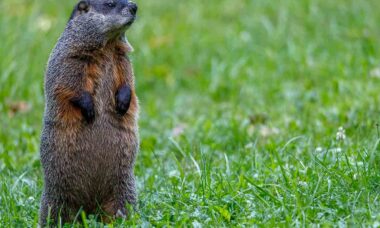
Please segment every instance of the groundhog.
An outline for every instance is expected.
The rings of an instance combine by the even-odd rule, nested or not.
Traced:
[[[44,172],[44,189],[41,201],[39,225],[54,224],[72,222],[79,211],[84,210],[87,215],[100,212],[108,218],[126,217],[126,202],[132,205],[136,205],[136,196],[134,170],[135,157],[139,147],[137,119],[138,115],[138,102],[136,97],[132,67],[127,55],[132,49],[125,37],[125,32],[135,20],[137,5],[126,0],[88,0],[77,3],[64,31],[50,56],[45,76],[45,97],[46,101],[40,151],[41,160]]]

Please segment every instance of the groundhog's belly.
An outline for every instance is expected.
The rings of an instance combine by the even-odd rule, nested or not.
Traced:
[[[94,123],[83,126],[77,133],[63,131],[59,128],[49,128],[45,130],[54,137],[54,143],[48,143],[44,145],[45,159],[42,160],[45,171],[54,170],[56,178],[52,183],[67,192],[70,201],[79,205],[91,205],[92,203],[106,201],[113,195],[113,187],[119,182],[123,180],[123,174],[128,169],[132,168],[138,143],[136,132],[121,126],[115,120],[108,116],[98,116]]]
[[[108,117],[99,117],[92,125],[85,129],[83,133],[80,137],[82,141],[86,146],[83,150],[81,156],[83,160],[78,162],[88,171],[88,176],[91,180],[89,188],[91,188],[96,191],[96,195],[101,198],[107,197],[107,195],[112,193],[112,187],[122,178],[123,169],[128,169],[133,163],[136,150],[136,142],[137,140],[135,132],[129,130],[117,125]]]

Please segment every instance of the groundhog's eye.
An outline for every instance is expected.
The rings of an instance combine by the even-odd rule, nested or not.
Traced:
[[[104,4],[106,5],[105,6],[112,8],[116,7],[116,3],[114,2],[108,2]]]

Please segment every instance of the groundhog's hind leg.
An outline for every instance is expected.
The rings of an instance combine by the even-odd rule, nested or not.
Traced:
[[[134,180],[133,172],[131,172],[130,175],[127,175],[128,178],[121,181],[119,186],[115,186],[114,193],[112,197],[104,203],[102,205],[102,209],[105,214],[110,217],[115,218],[126,218],[128,211],[127,213],[126,206],[126,202],[127,202],[135,208],[137,202],[136,195],[135,178]],[[103,219],[103,221],[108,221],[107,217],[106,219]]]
[[[48,221],[47,222],[50,213],[51,215],[51,211],[49,214],[49,208],[46,196],[45,197],[45,193],[43,193],[41,201],[39,216],[39,224],[41,227],[45,227],[47,225]]]
[[[137,197],[136,188],[135,179],[133,171],[132,171],[127,180],[126,190],[126,198],[127,202],[135,208],[137,203]]]
[[[44,227],[53,225],[53,226],[57,225],[59,217],[60,217],[60,208],[62,208],[58,202],[54,202],[53,200],[49,200],[45,193],[44,193],[41,200],[40,210],[40,214],[39,223],[41,227]]]
[[[66,222],[73,222],[75,215],[74,211],[70,208],[63,202],[58,201],[60,200],[55,200],[49,199],[45,193],[44,193],[41,200],[40,213],[39,223],[41,227],[52,226],[57,226],[60,222],[63,226]]]
[[[117,200],[113,198],[102,204],[101,208],[104,214],[102,217],[102,221],[107,223],[116,218],[126,218],[126,210],[124,204],[122,204]]]

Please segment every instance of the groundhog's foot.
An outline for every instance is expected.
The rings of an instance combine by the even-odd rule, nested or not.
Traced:
[[[127,215],[123,212],[120,210],[118,210],[117,213],[112,215],[113,214],[105,214],[101,216],[101,219],[103,223],[110,223],[116,219],[127,219]]]
[[[127,217],[127,212],[125,208],[120,204],[118,202],[111,200],[113,201],[108,201],[108,202],[103,204],[102,207],[103,212],[102,221],[108,223],[115,219],[126,219]]]
[[[93,99],[90,93],[86,92],[83,92],[80,96],[71,100],[74,106],[78,107],[80,109],[83,116],[85,120],[89,123],[90,123],[94,120],[95,116],[95,112]]]
[[[119,218],[126,219],[127,217],[125,213],[120,210],[117,210],[117,213],[115,214],[115,218]]]
[[[116,111],[119,115],[124,116],[127,112],[129,108],[131,100],[131,88],[127,85],[122,85],[124,86],[120,87],[116,93],[115,97],[116,101]]]

